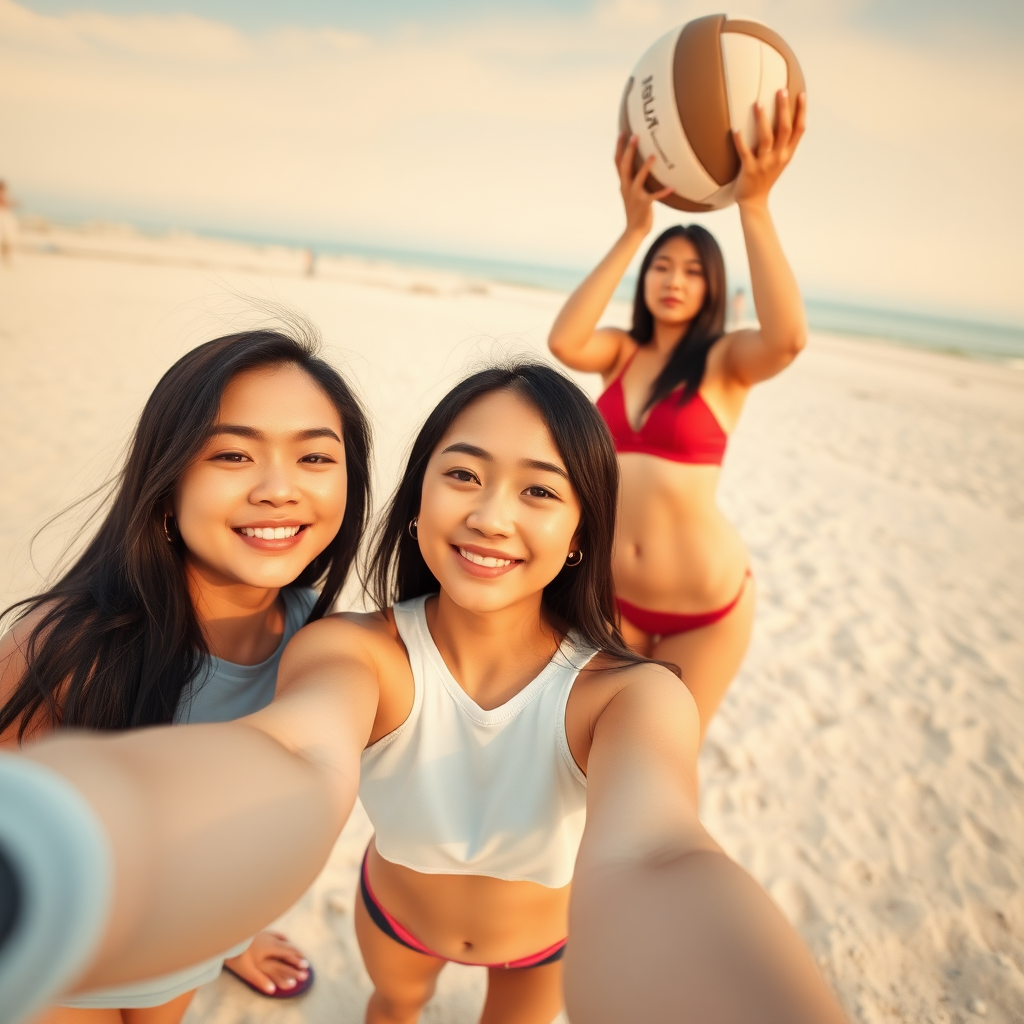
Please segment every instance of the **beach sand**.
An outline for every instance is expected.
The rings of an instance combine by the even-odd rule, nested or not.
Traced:
[[[853,1020],[871,1022],[1021,1021],[1024,1015],[1024,753],[1024,372],[868,342],[816,336],[793,368],[754,392],[729,450],[722,482],[721,502],[749,545],[760,600],[752,649],[708,736],[702,759],[702,814],[711,833],[765,886],[801,932]],[[540,354],[562,295],[438,274],[324,257],[310,278],[301,252],[175,237],[149,240],[128,231],[44,231],[28,226],[13,269],[0,269],[0,480],[0,596],[5,604],[40,585],[26,546],[42,520],[107,476],[152,385],[174,358],[205,339],[268,320],[272,303],[298,311],[320,327],[331,359],[355,382],[374,417],[379,499],[387,494],[414,429],[438,396],[467,369],[504,354]],[[263,1000],[226,975],[198,993],[185,1022],[313,1024],[360,1020],[369,989],[351,928],[357,866],[371,828],[358,807],[320,878],[279,924],[314,962],[318,983],[295,1003]],[[449,966],[423,1019],[431,1024],[473,1022],[483,996],[482,970]],[[35,545],[37,567],[46,572],[68,537],[71,519],[52,528]],[[595,394],[598,380],[580,379]]]

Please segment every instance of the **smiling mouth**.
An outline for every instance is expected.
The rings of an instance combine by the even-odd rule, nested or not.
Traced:
[[[257,527],[237,527],[236,532],[248,537],[267,540],[276,539],[287,539],[293,537],[302,530],[306,529],[307,525],[297,526]]]
[[[510,559],[479,555],[459,546],[457,549],[460,555],[472,563],[488,568],[503,568],[522,560],[516,559]]]

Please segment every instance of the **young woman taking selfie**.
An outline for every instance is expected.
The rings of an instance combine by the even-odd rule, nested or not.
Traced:
[[[15,626],[1,642],[0,743],[10,746],[57,728],[122,730],[168,723],[227,721],[250,714],[271,702],[283,647],[304,623],[324,616],[345,582],[362,534],[368,505],[370,435],[360,406],[339,373],[315,355],[315,345],[272,331],[254,331],[210,341],[185,355],[163,376],[144,408],[109,513],[81,556],[51,588],[15,607]],[[198,986],[219,975],[224,956],[137,985],[83,994],[52,1013],[46,1024],[176,1024]],[[227,968],[263,995],[285,997],[302,992],[312,981],[311,969],[300,952],[277,933],[265,932],[227,954]]]

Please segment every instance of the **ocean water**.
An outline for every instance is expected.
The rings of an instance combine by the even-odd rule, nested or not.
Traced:
[[[1024,325],[998,324],[954,318],[917,311],[880,308],[873,305],[834,301],[804,296],[809,325],[813,329],[836,334],[912,346],[970,357],[1011,363],[1024,367]],[[494,282],[561,291],[571,291],[585,278],[588,269],[503,261],[484,258],[333,243],[306,243],[282,239],[246,238],[245,241],[270,241],[305,248],[327,255],[351,255],[403,265],[459,272],[475,278]],[[627,302],[632,300],[636,279],[627,275],[614,298]]]

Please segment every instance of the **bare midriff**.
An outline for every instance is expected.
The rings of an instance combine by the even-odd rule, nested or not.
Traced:
[[[618,456],[620,468],[619,514],[613,564],[617,597],[647,610],[691,614],[722,608],[736,597],[748,566],[748,553],[737,531],[716,506],[716,492],[721,470],[719,466],[678,463],[649,454],[623,453]]]
[[[524,958],[558,943],[567,936],[570,885],[555,890],[530,881],[510,881],[477,875],[427,874],[384,860],[371,841],[367,866],[372,890],[388,913],[427,947],[446,959],[479,964],[501,964]]]

